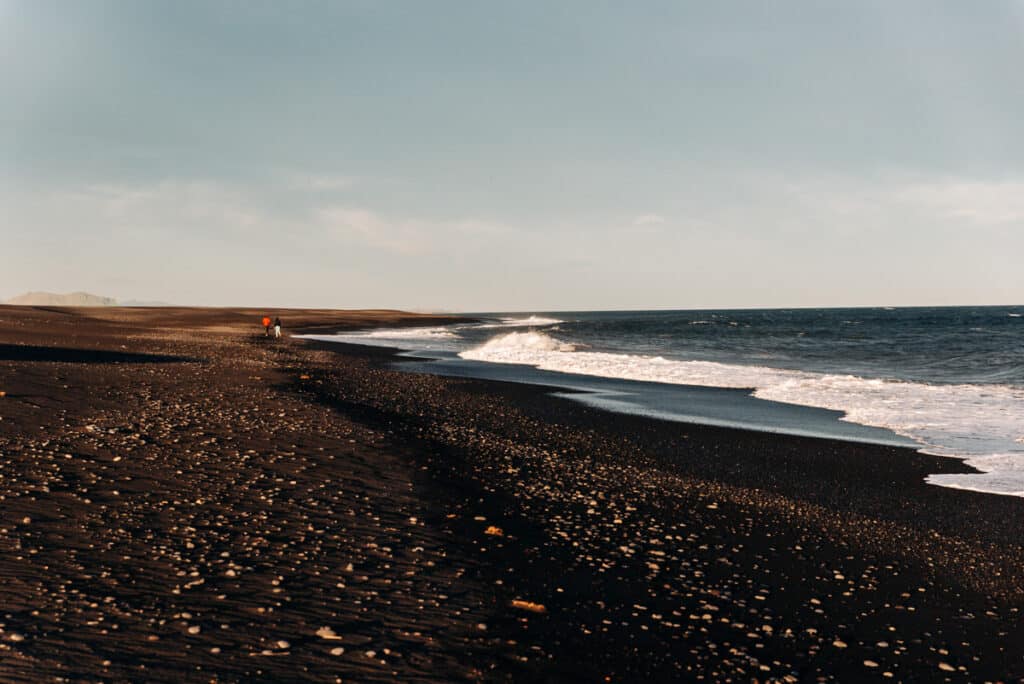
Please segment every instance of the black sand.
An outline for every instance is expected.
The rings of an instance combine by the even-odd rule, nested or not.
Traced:
[[[179,310],[170,326],[142,310],[46,311],[2,308],[3,344],[65,349],[0,356],[0,574],[0,678],[7,680],[273,680],[808,681],[1009,681],[1024,678],[1024,555],[1021,543],[1024,500],[923,485],[926,473],[964,471],[963,464],[899,449],[683,425],[606,413],[524,386],[399,373],[383,351],[266,340],[247,312]],[[407,320],[392,312],[366,317],[321,311],[308,322],[323,329]],[[72,350],[175,358],[173,362],[79,362]]]

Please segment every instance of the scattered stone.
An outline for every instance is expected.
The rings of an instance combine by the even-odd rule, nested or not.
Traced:
[[[546,607],[543,604],[522,600],[516,599],[509,602],[512,607],[536,613],[547,613]]]

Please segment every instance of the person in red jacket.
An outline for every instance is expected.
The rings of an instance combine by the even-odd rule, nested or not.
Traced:
[[[271,318],[268,316],[263,316],[262,323],[265,329],[265,336],[269,337],[271,322]]]

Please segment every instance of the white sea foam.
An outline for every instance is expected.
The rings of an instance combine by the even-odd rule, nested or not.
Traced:
[[[479,329],[521,327],[541,327],[559,324],[566,322],[560,319],[532,315],[525,318],[507,317],[501,318],[497,323],[487,323],[474,326]]]
[[[354,333],[349,336],[376,339],[410,339],[414,340],[431,339],[453,339],[458,337],[457,333],[447,327],[416,327],[412,328],[388,329],[373,330],[364,332]]]
[[[433,351],[441,350],[454,351],[459,347],[460,338],[457,331],[449,327],[433,326],[434,327],[392,328],[361,331],[331,335],[306,335],[301,337],[323,341],[387,347],[409,348]]]
[[[476,348],[460,353],[461,358],[486,362],[524,364],[551,371],[644,381],[717,387],[753,389],[757,398],[842,411],[847,421],[885,428],[918,441],[928,453],[964,458],[985,475],[935,475],[928,480],[936,484],[1007,494],[1024,493],[1024,449],[1020,445],[1024,423],[1024,388],[1007,385],[934,385],[703,361],[670,360],[662,357],[582,351],[541,331],[503,334]]]
[[[938,485],[983,492],[1019,496],[1024,497],[1024,456],[1020,453],[1000,453],[983,456],[974,456],[964,459],[967,464],[981,471],[983,474],[933,474],[926,479],[929,483]]]
[[[530,331],[526,332],[511,332],[493,338],[474,350],[467,351],[460,354],[463,358],[479,360],[492,361],[499,359],[504,363],[522,363],[530,365],[538,365],[532,361],[540,354],[572,352],[576,349],[573,345],[559,341],[551,336],[539,331]]]

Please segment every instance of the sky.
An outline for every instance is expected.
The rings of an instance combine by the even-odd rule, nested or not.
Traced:
[[[436,311],[522,311],[608,309],[1024,304],[1024,0],[967,3],[960,1],[757,2],[452,1],[86,0],[0,0],[0,300],[29,290],[84,291],[129,300],[220,306],[381,307]]]

